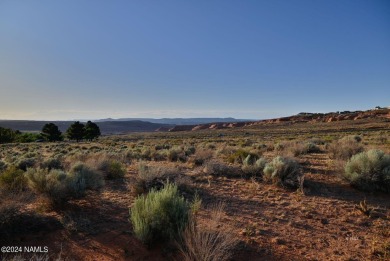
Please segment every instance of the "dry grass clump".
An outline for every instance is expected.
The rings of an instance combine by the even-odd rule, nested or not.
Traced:
[[[361,137],[359,136],[347,136],[343,138],[335,141],[334,141],[327,146],[330,158],[335,159],[343,160],[347,160],[349,159],[354,155],[363,151],[365,149],[364,148],[360,142],[361,142]]]
[[[220,222],[223,210],[222,205],[218,205],[211,211],[212,213],[211,220],[204,226],[199,225],[195,216],[192,216],[182,235],[181,239],[177,244],[184,260],[189,261],[205,261],[228,260],[232,257],[235,248],[238,242],[233,233],[229,232],[224,232],[217,228]]]
[[[303,175],[300,168],[299,163],[292,159],[279,156],[277,156],[269,163],[267,163],[264,169],[264,180],[269,181],[277,185],[290,188],[300,188],[300,181]]]
[[[320,152],[320,148],[315,144],[310,142],[292,142],[287,146],[287,150],[289,154],[289,156],[298,157],[296,156],[312,153],[316,153]]]
[[[287,156],[288,157],[296,157],[302,155],[313,153],[317,153],[321,151],[319,147],[314,142],[308,141],[290,141],[288,142],[278,143],[276,144],[274,149],[277,155]]]
[[[200,166],[204,164],[204,163],[212,158],[214,153],[213,152],[212,150],[208,149],[197,149],[190,159],[189,162],[191,162],[195,164],[196,166]]]
[[[386,154],[382,151],[378,150],[372,150],[360,153],[355,155],[349,160],[345,166],[345,172],[343,173],[343,177],[350,182],[351,185],[359,189],[367,191],[379,191],[390,192],[390,155]]]
[[[136,180],[133,184],[132,188],[135,195],[139,195],[147,192],[152,189],[156,189],[158,190],[164,187],[164,185],[167,181],[178,185],[180,191],[188,191],[190,187],[190,179],[182,173],[179,169],[175,168],[163,167],[159,167],[147,165],[143,163],[140,163],[138,169],[138,175]]]
[[[183,197],[179,195],[177,186],[168,182],[161,190],[152,189],[148,194],[142,195],[136,199],[130,210],[130,217],[136,237],[145,243],[150,244],[158,240],[169,240],[177,238],[185,227],[188,221],[190,207],[188,202]]]
[[[209,175],[216,176],[235,177],[241,177],[242,173],[240,169],[236,167],[228,165],[225,163],[218,161],[209,161],[204,165],[203,172]]]

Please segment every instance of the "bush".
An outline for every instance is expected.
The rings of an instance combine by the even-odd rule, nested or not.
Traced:
[[[149,244],[157,240],[169,240],[177,237],[185,227],[188,221],[189,211],[189,205],[185,199],[178,194],[177,186],[170,183],[167,183],[163,189],[158,191],[153,189],[146,195],[142,195],[135,200],[134,204],[130,210],[130,217],[136,237],[145,243]]]
[[[26,180],[24,175],[24,171],[12,165],[13,166],[10,166],[0,174],[0,186],[7,190],[20,191],[24,188],[26,184]]]
[[[354,155],[363,151],[364,149],[362,145],[360,144],[361,138],[358,136],[347,136],[343,138],[333,142],[328,146],[328,150],[330,154],[330,158],[334,159],[347,160],[351,158]]]
[[[0,172],[6,169],[7,168],[7,164],[4,162],[0,160]]]
[[[61,160],[58,158],[50,158],[40,164],[40,166],[41,168],[50,170],[53,169],[63,169],[63,166]]]
[[[379,191],[390,192],[390,155],[386,154],[382,151],[378,150],[371,150],[367,152],[363,152],[353,156],[347,163],[345,166],[345,171],[343,175],[344,178],[349,181],[351,185],[359,189],[367,191]]]
[[[241,168],[244,173],[244,174],[252,176],[262,176],[263,174],[263,170],[267,162],[264,158],[260,158],[258,159],[254,162],[250,160],[251,155],[247,155],[249,156],[244,160],[242,168]]]
[[[70,176],[71,176],[77,179],[83,179],[85,183],[85,188],[88,189],[95,190],[100,188],[104,186],[105,182],[104,181],[103,175],[100,171],[93,169],[85,164],[80,162],[78,163],[77,163],[71,168],[70,172]]]
[[[46,197],[49,201],[51,205],[61,205],[65,203],[72,198],[78,198],[84,196],[85,192],[85,184],[84,180],[79,177],[72,177],[68,175],[62,170],[54,170],[41,169],[29,169],[26,174],[30,188],[39,194],[41,194]]]
[[[26,169],[28,168],[35,167],[33,166],[37,163],[36,162],[35,158],[25,158],[20,160],[19,160],[17,164],[18,168],[24,171],[28,170]]]
[[[175,162],[178,161],[182,162],[186,162],[187,158],[186,154],[185,153],[182,148],[178,147],[174,147],[174,148],[169,149],[168,153],[168,157],[169,161]]]
[[[126,175],[126,170],[122,163],[116,160],[112,159],[107,159],[102,161],[98,163],[97,169],[103,173],[106,180],[107,179],[113,179],[122,178]]]
[[[237,163],[242,164],[245,159],[250,155],[253,160],[257,160],[259,157],[259,155],[258,154],[249,152],[245,150],[240,149],[236,151],[228,157],[228,162],[231,163]]]
[[[302,175],[299,164],[294,160],[289,158],[285,158],[280,156],[277,156],[269,163],[265,165],[264,172],[264,179],[272,181],[272,183],[285,187],[294,188],[298,188],[300,184],[299,182]]]

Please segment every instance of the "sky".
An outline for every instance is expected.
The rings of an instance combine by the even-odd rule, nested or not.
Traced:
[[[136,117],[232,117],[250,119],[263,119],[290,115],[302,112],[325,112],[349,110],[364,110],[379,106],[390,106],[390,0],[243,0],[204,0],[190,1],[156,0],[140,1],[100,0],[34,1],[0,0],[0,119],[67,120]]]

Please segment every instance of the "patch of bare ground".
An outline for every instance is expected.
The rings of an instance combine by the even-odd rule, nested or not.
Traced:
[[[202,186],[202,198],[207,202],[221,201],[225,202],[227,215],[223,223],[232,227],[242,240],[257,251],[257,255],[259,259],[267,257],[271,260],[369,260],[379,258],[375,254],[378,248],[388,245],[390,228],[389,224],[390,206],[389,196],[381,194],[370,194],[358,191],[350,187],[333,172],[329,170],[329,160],[326,154],[310,154],[299,159],[304,166],[305,180],[305,195],[298,191],[290,191],[270,185],[251,180],[220,178],[215,178]],[[364,200],[377,213],[371,217],[365,216],[357,206]]]

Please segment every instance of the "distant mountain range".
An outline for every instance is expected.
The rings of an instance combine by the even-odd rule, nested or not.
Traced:
[[[110,118],[98,120],[94,121],[96,122],[117,121],[143,121],[147,122],[160,124],[179,125],[196,125],[200,124],[219,123],[245,122],[249,121],[253,121],[253,118],[252,120],[248,119],[237,119],[230,117],[226,117],[228,118],[163,118],[159,119],[151,118],[124,118],[114,119]]]
[[[228,118],[165,118],[161,119],[143,118],[102,119],[100,120],[94,120],[100,128],[102,134],[121,134],[133,132],[173,131],[190,131],[241,128],[242,127],[260,127],[264,125],[279,123],[291,124],[298,123],[330,122],[339,121],[367,119],[381,119],[386,121],[390,121],[390,109],[378,107],[377,108],[365,111],[348,111],[324,113],[317,113],[303,112],[293,116],[264,120],[252,120]],[[63,133],[75,121],[40,121],[18,120],[0,120],[0,127],[4,127],[25,132],[40,132],[45,123],[52,122],[57,125]],[[84,122],[82,119],[80,122]]]
[[[102,134],[119,134],[133,132],[167,131],[178,125],[197,125],[201,124],[238,122],[246,121],[248,120],[243,120],[231,118],[166,118],[162,119],[140,118],[125,118],[121,119],[107,119],[95,120],[94,122],[98,124]],[[18,130],[24,132],[39,132],[45,124],[51,122],[57,125],[62,132],[65,132],[74,121],[42,121],[20,120],[0,120],[0,127],[10,128],[14,130]],[[80,122],[84,122],[82,119]]]

